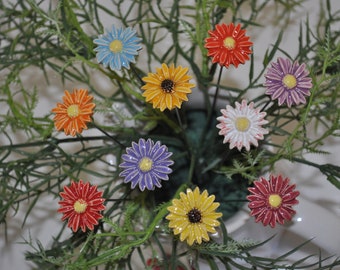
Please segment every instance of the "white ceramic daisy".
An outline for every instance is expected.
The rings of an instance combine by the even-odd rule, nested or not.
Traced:
[[[246,100],[242,100],[241,104],[235,101],[235,108],[229,105],[226,106],[226,109],[221,109],[222,116],[221,116],[216,119],[220,122],[216,127],[220,129],[219,134],[224,136],[223,144],[229,142],[229,148],[231,149],[235,147],[240,151],[244,146],[248,152],[250,149],[250,145],[258,146],[258,140],[263,140],[264,134],[268,134],[268,131],[264,128],[261,127],[269,122],[263,118],[266,116],[266,112],[262,112],[258,109],[254,109],[254,104],[252,101],[248,106]]]

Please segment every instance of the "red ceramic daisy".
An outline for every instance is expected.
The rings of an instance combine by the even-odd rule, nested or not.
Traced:
[[[270,179],[269,181],[262,177],[258,181],[254,181],[254,187],[248,188],[248,189],[252,195],[246,196],[249,201],[248,207],[251,209],[251,215],[255,217],[255,221],[257,222],[261,221],[265,227],[269,224],[269,225],[274,228],[277,222],[282,225],[285,220],[291,220],[292,216],[296,213],[291,207],[299,202],[295,198],[300,194],[299,191],[294,191],[296,185],[289,185],[290,180],[279,175],[278,176],[270,175]]]
[[[210,37],[205,39],[205,46],[208,50],[208,56],[212,56],[212,62],[217,63],[228,68],[232,64],[237,68],[239,64],[244,64],[246,60],[250,60],[249,55],[253,52],[250,48],[253,44],[245,34],[246,30],[242,29],[240,24],[235,26],[232,22],[228,25],[224,24],[220,24],[215,26],[215,30],[208,31]]]
[[[58,203],[61,205],[57,212],[63,213],[62,221],[68,219],[68,225],[75,233],[80,227],[83,232],[87,231],[86,230],[86,226],[89,230],[94,230],[94,225],[98,225],[98,220],[104,217],[99,213],[106,208],[102,203],[106,200],[102,196],[102,192],[97,191],[97,186],[90,185],[89,183],[85,183],[81,180],[78,182],[72,182],[70,186],[64,186],[64,192],[60,192],[60,196],[64,199]]]

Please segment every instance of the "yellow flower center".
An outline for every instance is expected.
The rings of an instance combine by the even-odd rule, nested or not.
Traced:
[[[114,40],[110,43],[109,47],[110,49],[113,53],[120,53],[122,51],[123,47],[123,45],[121,41],[119,40]]]
[[[67,109],[67,115],[72,118],[75,117],[77,117],[78,116],[80,112],[79,107],[77,104],[72,104],[74,105],[70,105]]]
[[[73,208],[74,206],[74,211],[79,214],[80,214],[85,212],[87,207],[87,203],[82,199],[80,199],[75,202]]]
[[[241,132],[245,132],[249,129],[250,125],[250,122],[248,118],[246,117],[237,117],[235,122],[236,128],[236,129]]]
[[[224,47],[230,50],[235,48],[235,46],[236,42],[234,38],[230,37],[228,37],[223,40]]]
[[[139,169],[143,172],[147,172],[151,170],[152,168],[153,162],[150,158],[146,157],[144,157],[140,160],[139,165]]]
[[[271,207],[276,208],[280,206],[282,202],[282,199],[280,195],[276,194],[271,194],[268,199],[269,204]]]
[[[297,82],[296,77],[290,74],[286,74],[288,75],[285,75],[282,81],[285,86],[289,89],[294,88],[296,86]]]

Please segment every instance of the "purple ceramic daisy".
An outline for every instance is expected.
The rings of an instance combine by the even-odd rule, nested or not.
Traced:
[[[272,63],[265,76],[266,80],[264,84],[267,89],[266,94],[270,95],[273,100],[278,99],[278,103],[280,106],[285,103],[286,103],[289,108],[293,104],[297,105],[301,103],[305,105],[306,101],[305,96],[309,96],[312,85],[311,78],[308,76],[309,74],[305,64],[300,64],[296,62],[292,63],[292,61],[288,59],[278,58],[277,63]]]
[[[174,162],[168,158],[173,154],[168,151],[167,147],[158,141],[155,144],[150,138],[146,141],[143,139],[139,139],[138,143],[133,142],[131,147],[126,148],[126,154],[122,155],[123,162],[118,166],[124,169],[120,174],[120,176],[125,178],[123,182],[127,183],[131,182],[131,188],[135,188],[138,184],[141,191],[144,191],[145,188],[153,191],[156,185],[159,189],[161,186],[161,180],[169,180],[168,174],[173,170],[168,167],[174,163]]]

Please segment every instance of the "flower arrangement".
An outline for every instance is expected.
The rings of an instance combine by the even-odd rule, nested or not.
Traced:
[[[321,8],[319,25],[314,30],[305,18],[301,18],[300,37],[296,42],[297,55],[290,55],[281,45],[285,28],[274,37],[259,65],[255,65],[258,45],[254,33],[258,27],[266,28],[266,22],[260,22],[267,9],[282,15],[279,19],[289,21],[289,15],[294,13],[300,3],[288,1],[165,1],[87,1],[69,0],[41,2],[19,0],[16,4],[1,1],[1,69],[4,76],[0,86],[1,100],[6,110],[1,112],[1,222],[5,224],[8,217],[19,213],[25,203],[28,207],[22,226],[30,218],[42,197],[46,196],[55,218],[59,223],[61,231],[50,236],[54,243],[45,247],[28,238],[27,260],[44,269],[134,269],[134,261],[139,261],[139,269],[198,269],[203,260],[214,270],[221,265],[227,269],[329,269],[340,264],[339,258],[330,261],[319,256],[307,263],[309,256],[291,264],[286,259],[299,247],[276,258],[264,258],[252,253],[260,246],[265,246],[269,239],[238,240],[230,237],[225,221],[246,205],[253,221],[271,227],[290,225],[300,193],[299,179],[289,179],[289,174],[276,173],[277,161],[286,160],[317,168],[334,187],[340,189],[340,168],[338,164],[319,164],[305,157],[306,152],[323,153],[321,146],[327,138],[339,136],[340,47],[338,30],[332,26],[340,22],[339,12],[333,12],[330,1],[320,3]],[[45,78],[47,86],[24,84],[24,74],[33,68]],[[231,85],[226,73],[243,73],[245,86]],[[44,104],[54,104],[37,112],[38,100],[46,91],[49,97]],[[54,79],[68,86],[51,91]],[[145,249],[151,250],[151,257],[144,254]]]

